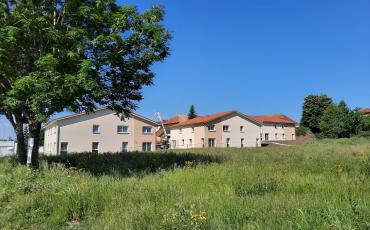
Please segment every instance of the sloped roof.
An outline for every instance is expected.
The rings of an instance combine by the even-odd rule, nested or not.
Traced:
[[[370,108],[362,108],[364,109],[360,109],[359,112],[362,114],[370,114]]]
[[[83,112],[79,113],[77,113],[61,117],[57,118],[52,120],[47,123],[46,124],[44,128],[45,128],[50,125],[56,123],[60,121],[71,119],[75,117],[86,115],[89,113]],[[138,114],[132,112],[130,115],[131,116],[142,119],[152,124],[158,125],[158,123],[157,122],[145,117]],[[99,108],[94,111],[94,113],[106,110],[108,110],[110,109],[104,108]],[[113,112],[111,113],[115,113],[114,111],[110,110],[111,111]]]
[[[266,115],[247,115],[250,117],[258,121],[265,123],[279,123],[290,124],[294,125],[297,124],[296,122],[285,115],[283,114],[270,114]]]
[[[173,116],[168,120],[166,120],[162,123],[165,123],[163,124],[169,126],[180,123],[180,122],[184,122],[184,121],[188,120],[188,116],[186,115],[180,114],[178,114]]]
[[[229,115],[236,113],[241,116],[247,119],[256,124],[261,125],[260,122],[241,113],[235,110],[231,110],[231,111],[222,112],[208,115],[204,116],[199,116],[195,118],[188,120],[172,126],[173,127],[180,127],[196,125],[208,123],[216,120]]]

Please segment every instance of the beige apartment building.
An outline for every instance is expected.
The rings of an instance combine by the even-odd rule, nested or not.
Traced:
[[[258,147],[262,145],[260,140],[262,123],[247,116],[237,111],[228,111],[194,118],[177,124],[170,127],[171,131],[170,144],[172,149],[194,148],[215,147]]]
[[[296,140],[295,128],[296,128],[297,123],[283,114],[271,114],[269,115],[256,116],[254,115],[248,115],[249,117],[262,123],[263,125],[262,124],[261,138],[263,142],[274,141],[292,141]]]
[[[83,113],[63,117],[49,122],[45,127],[44,154],[49,155],[55,155],[80,152],[93,152],[97,153],[110,152],[133,151],[150,151],[155,150],[156,137],[155,132],[158,125],[156,122],[134,113],[131,114],[129,119],[121,120],[114,111],[103,108],[89,114]]]

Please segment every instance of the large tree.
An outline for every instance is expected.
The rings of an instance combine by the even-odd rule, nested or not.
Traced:
[[[319,133],[320,131],[320,119],[327,107],[333,103],[332,99],[326,95],[308,95],[304,100],[302,115],[301,121],[301,125],[302,125],[309,128],[313,133]]]
[[[142,99],[141,87],[153,84],[154,74],[151,69],[152,64],[164,60],[169,54],[169,48],[168,43],[171,37],[169,32],[161,23],[164,16],[164,11],[162,7],[155,6],[141,14],[133,6],[118,6],[114,0],[0,0],[0,114],[4,114],[12,124],[17,135],[20,163],[25,164],[26,160],[22,136],[24,124],[28,125],[30,134],[34,139],[34,146],[32,152],[32,163],[34,167],[38,167],[38,152],[41,124],[47,120],[52,115],[65,109],[76,112],[84,111],[91,112],[99,106],[105,106],[126,117],[137,106],[136,102]]]

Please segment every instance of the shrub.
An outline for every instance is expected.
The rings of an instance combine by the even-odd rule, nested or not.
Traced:
[[[302,126],[297,127],[296,130],[296,135],[299,136],[305,136],[307,134],[308,128],[304,126],[300,125]]]

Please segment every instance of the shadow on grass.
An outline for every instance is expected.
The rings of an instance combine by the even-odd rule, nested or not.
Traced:
[[[106,153],[102,154],[84,153],[69,154],[65,156],[47,156],[43,157],[43,160],[47,161],[49,167],[52,167],[57,164],[62,164],[68,168],[73,167],[78,169],[82,169],[96,176],[109,175],[125,177],[134,176],[142,176],[164,170],[171,170],[183,167],[194,167],[199,164],[221,163],[223,159],[217,156],[189,153],[178,153],[168,152],[164,153],[152,152],[145,153],[139,152],[132,152],[128,153]]]

